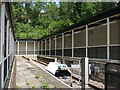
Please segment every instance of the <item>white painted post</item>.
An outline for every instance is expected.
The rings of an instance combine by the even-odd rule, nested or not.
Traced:
[[[27,54],[27,40],[26,42],[26,56]]]
[[[110,46],[109,48],[110,44],[110,21],[108,16],[107,19],[107,59],[109,62],[110,56]]]
[[[34,42],[34,56],[35,54],[35,40]]]
[[[12,62],[11,59],[12,55],[11,57],[12,48],[10,47],[12,47],[11,40],[12,35],[11,34],[11,29],[10,27],[9,35],[9,39],[10,43],[9,41],[9,46],[10,50],[9,48],[10,60],[10,67]]]
[[[89,62],[88,58],[82,58],[81,61],[81,77],[82,83],[81,81],[82,86],[81,84],[83,90],[88,90],[89,86],[88,87],[89,77]]]
[[[9,61],[8,56],[8,41],[9,37],[8,39],[9,31],[9,20],[7,20],[7,29],[6,33],[7,31],[6,36],[7,36],[6,39],[6,50],[7,62],[7,77],[8,75],[8,59]]]
[[[80,77],[81,68],[80,59],[79,61],[79,82],[80,84],[80,79],[81,75]]]
[[[62,33],[62,55],[63,63],[65,63],[63,58],[64,56],[64,33]]]
[[[49,38],[49,57],[51,54],[51,38]]]
[[[88,56],[88,25],[86,25],[86,59]]]
[[[19,41],[17,41],[18,43],[18,49],[17,52],[19,56]]]
[[[74,56],[74,30],[72,30],[72,59]]]
[[[40,52],[40,56],[41,54],[41,40],[40,43],[40,51],[39,49]]]
[[[38,48],[37,53],[39,56],[39,53],[40,43],[41,42],[37,41],[38,43]]]
[[[45,40],[45,57],[46,55],[46,38]]]
[[[56,35],[55,38],[55,57],[56,55],[56,43],[57,45],[56,39]]]
[[[42,54],[42,48],[43,44],[42,46],[42,40],[41,43],[41,56]]]
[[[0,80],[1,88],[5,87],[4,86],[4,64],[3,59],[4,61],[4,54],[3,56],[4,52],[3,54],[4,48],[3,44],[4,46],[4,37],[5,23],[5,3],[3,1],[1,4],[1,13],[2,11],[1,16],[1,52],[0,50],[1,54],[0,52],[1,56],[0,54],[0,59],[2,63],[1,66],[1,74],[0,72],[1,76],[1,82]]]

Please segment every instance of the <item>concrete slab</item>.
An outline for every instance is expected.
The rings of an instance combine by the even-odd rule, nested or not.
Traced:
[[[48,74],[43,70],[39,67],[37,65],[33,64],[33,62],[27,60],[21,57],[16,57],[17,62],[16,63],[17,70],[16,79],[16,85],[20,87],[21,88],[40,88],[42,89],[43,87],[50,88],[69,88],[63,84],[59,81],[58,82],[55,78],[51,77],[52,76]],[[38,77],[35,76],[38,75]]]

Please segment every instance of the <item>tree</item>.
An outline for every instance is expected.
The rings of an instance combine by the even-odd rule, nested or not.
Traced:
[[[14,2],[12,5],[13,14],[15,30],[15,37],[18,38],[22,38],[22,39],[26,38],[31,39],[35,39],[43,37],[45,35],[47,35],[59,30],[60,30],[69,26],[82,20],[84,20],[93,16],[99,13],[103,12],[112,8],[116,6],[117,4],[113,2],[105,2],[107,3],[101,2],[65,2],[61,2],[57,3],[53,2]]]

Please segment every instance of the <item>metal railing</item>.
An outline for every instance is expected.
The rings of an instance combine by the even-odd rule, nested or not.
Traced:
[[[105,66],[105,89],[107,90],[112,89],[116,89],[116,90],[120,89],[120,61],[110,61],[112,62],[107,62]]]

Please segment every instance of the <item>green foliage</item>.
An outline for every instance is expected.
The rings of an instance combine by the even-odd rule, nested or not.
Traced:
[[[31,83],[28,82],[25,83],[28,87]]]
[[[16,85],[15,88],[23,88],[20,86]]]
[[[40,81],[42,85],[42,88],[49,90],[50,87],[48,83],[41,81]]]
[[[40,76],[41,75],[37,74],[36,73],[35,78],[39,78]]]
[[[30,87],[33,88],[37,88],[34,86]]]
[[[59,2],[59,4],[57,4],[54,2],[13,2],[12,8],[15,27],[15,37],[19,39],[37,39],[49,34],[53,33],[54,32],[62,29],[80,21],[86,19],[99,13],[103,12],[112,8],[116,6],[117,4],[114,2]]]

